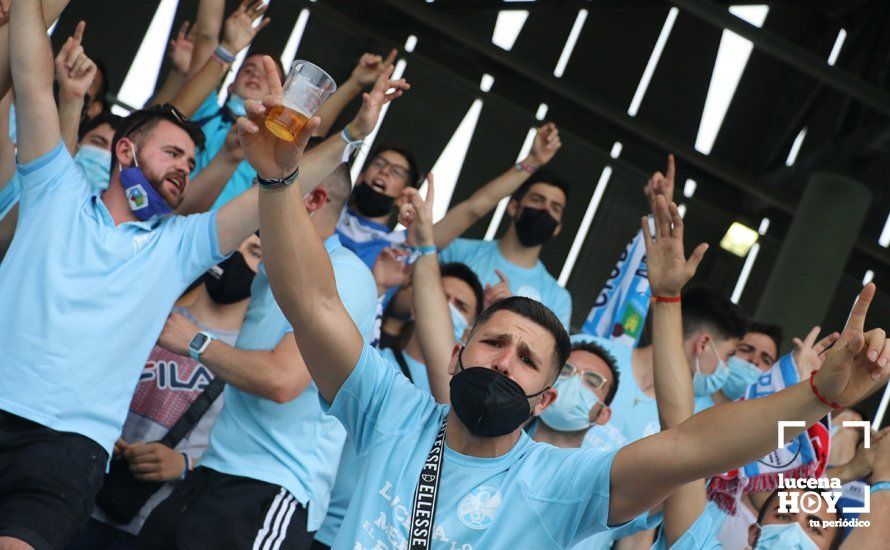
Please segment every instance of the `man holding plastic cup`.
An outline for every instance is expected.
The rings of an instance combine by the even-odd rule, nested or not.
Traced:
[[[323,70],[310,62],[298,60],[293,63],[282,90],[282,98],[283,104],[272,108],[265,122],[266,129],[280,139],[287,141],[293,141],[305,125],[309,117],[317,111],[320,106],[336,89],[335,81]]]

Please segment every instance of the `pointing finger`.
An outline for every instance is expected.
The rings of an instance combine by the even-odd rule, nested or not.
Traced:
[[[269,84],[270,95],[277,96],[282,96],[282,84],[279,77],[278,68],[270,56],[263,56],[263,64],[266,75],[268,86]]]

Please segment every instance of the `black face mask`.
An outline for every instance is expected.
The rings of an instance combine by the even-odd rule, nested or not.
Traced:
[[[375,190],[369,184],[361,183],[354,187],[352,195],[355,199],[355,206],[359,213],[368,217],[377,217],[389,214],[393,209],[395,198],[386,195]]]
[[[462,362],[462,347],[458,359],[459,372],[453,376],[450,383],[452,407],[460,420],[473,435],[483,437],[496,437],[505,435],[514,431],[531,416],[531,406],[528,400],[543,393],[551,386],[531,395],[526,395],[521,387],[510,378],[492,369],[481,367],[464,368]]]
[[[518,239],[523,246],[532,247],[540,245],[552,237],[559,223],[546,210],[537,208],[523,207],[521,213],[515,221],[515,225]]]
[[[204,277],[205,287],[211,299],[218,304],[226,305],[235,303],[250,297],[250,289],[255,273],[247,264],[241,253],[236,251],[227,259],[216,266],[223,272],[219,275],[210,270]]]

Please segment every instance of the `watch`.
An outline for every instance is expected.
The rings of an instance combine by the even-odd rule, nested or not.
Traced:
[[[210,333],[199,331],[192,338],[188,345],[189,354],[193,359],[198,360],[200,359],[200,355],[205,351],[214,338]]]

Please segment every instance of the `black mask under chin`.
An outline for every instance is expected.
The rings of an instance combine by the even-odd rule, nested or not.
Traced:
[[[255,273],[247,264],[241,253],[236,251],[233,255],[216,266],[223,272],[218,275],[212,270],[207,272],[204,277],[205,287],[211,299],[216,303],[225,305],[235,303],[250,297],[250,289]]]
[[[526,395],[521,387],[515,381],[493,369],[482,367],[472,367],[465,370],[462,363],[463,347],[459,353],[458,362],[459,372],[453,376],[450,383],[452,407],[460,420],[473,435],[484,437],[499,437],[513,432],[531,416],[531,406],[528,400],[543,393],[549,386],[532,395]]]
[[[395,198],[379,192],[372,188],[370,184],[364,183],[360,183],[354,187],[352,194],[354,198],[354,204],[359,213],[368,217],[380,217],[388,214],[393,210]]]
[[[521,213],[515,221],[515,225],[518,239],[523,246],[532,247],[540,245],[552,237],[559,224],[559,222],[549,214],[546,210],[537,208],[523,207]]]

